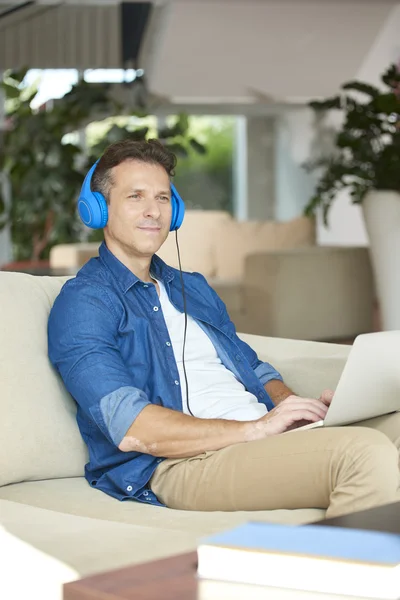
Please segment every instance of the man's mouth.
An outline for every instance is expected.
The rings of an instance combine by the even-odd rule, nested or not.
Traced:
[[[144,231],[153,232],[155,233],[160,231],[162,229],[159,227],[140,227],[138,228]]]

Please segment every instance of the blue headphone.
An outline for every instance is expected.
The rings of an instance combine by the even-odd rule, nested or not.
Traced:
[[[106,226],[108,219],[108,208],[106,200],[102,193],[91,191],[91,185],[92,177],[95,170],[100,159],[91,167],[87,174],[83,183],[78,201],[78,211],[81,219],[85,225],[93,229],[100,229]],[[177,230],[182,225],[185,209],[183,201],[172,182],[171,184],[171,192],[172,214],[170,227],[170,231]]]

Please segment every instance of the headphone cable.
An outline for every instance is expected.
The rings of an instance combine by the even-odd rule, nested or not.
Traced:
[[[186,371],[185,362],[185,348],[186,344],[187,324],[187,311],[186,298],[183,279],[178,239],[178,232],[176,228],[175,232],[176,236],[176,244],[177,248],[178,258],[180,273],[180,279],[181,283],[183,300],[184,308],[185,319],[184,326],[184,335],[182,357],[182,361],[185,380],[186,386],[186,402],[188,411],[192,417],[194,415],[190,409],[189,400],[189,395],[187,375]]]

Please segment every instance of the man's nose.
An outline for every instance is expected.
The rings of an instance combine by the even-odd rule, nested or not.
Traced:
[[[159,204],[156,198],[149,198],[146,203],[144,213],[146,217],[150,217],[154,219],[158,219],[161,213],[160,214],[160,209]]]

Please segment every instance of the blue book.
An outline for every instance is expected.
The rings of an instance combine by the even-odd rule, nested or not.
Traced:
[[[395,600],[400,599],[400,535],[391,533],[324,526],[307,525],[300,526],[250,522],[231,530],[203,539],[198,546],[198,574],[200,578],[237,582],[369,598],[383,598]]]

